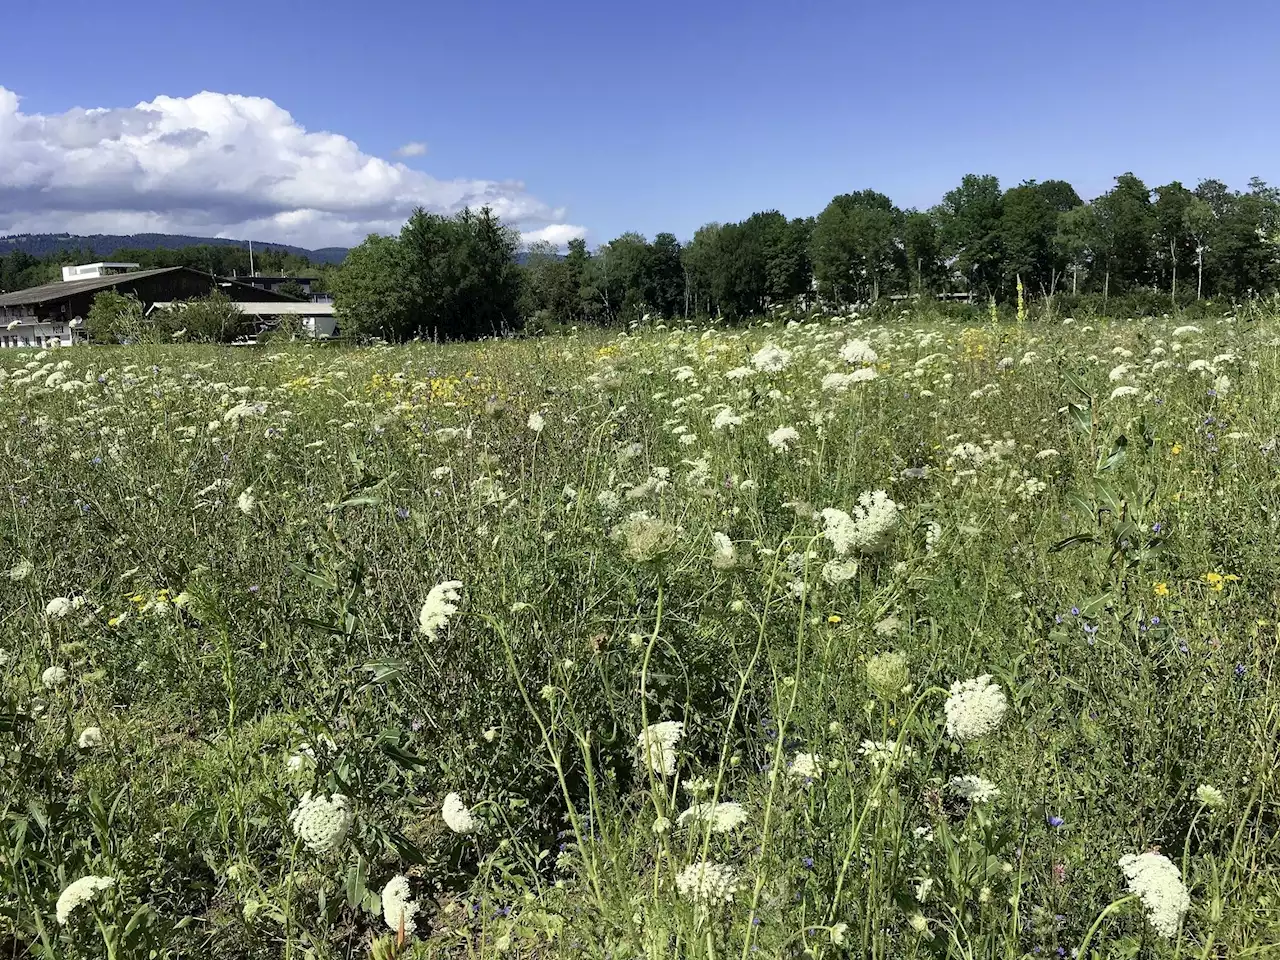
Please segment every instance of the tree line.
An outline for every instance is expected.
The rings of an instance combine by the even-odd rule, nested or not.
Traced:
[[[1028,298],[1090,294],[1105,297],[1144,291],[1161,294],[1171,306],[1211,297],[1237,300],[1274,291],[1280,282],[1280,191],[1255,178],[1244,191],[1234,191],[1218,180],[1204,180],[1191,189],[1176,181],[1152,189],[1132,173],[1124,173],[1109,191],[1087,203],[1065,180],[1026,181],[1005,189],[994,175],[967,175],[930,210],[900,209],[887,195],[868,189],[835,197],[816,217],[788,219],[778,211],[756,212],[741,222],[707,224],[683,245],[672,233],[625,234],[589,252],[583,240],[571,241],[566,255],[548,243],[531,244],[518,271],[514,265],[519,238],[485,209],[449,218],[417,211],[397,238],[371,237],[351,252],[332,283],[345,332],[391,337],[473,337],[518,328],[526,321],[536,326],[579,323],[619,325],[645,316],[720,316],[734,321],[755,316],[784,303],[843,305],[898,295],[970,294],[981,302],[1014,300],[1019,283]]]
[[[61,280],[61,266],[94,262],[106,259],[117,262],[138,263],[141,269],[182,266],[219,276],[245,276],[251,273],[248,247],[208,244],[196,244],[178,248],[126,248],[114,250],[109,257],[88,249],[57,251],[44,256],[37,256],[22,250],[15,250],[0,256],[0,292],[20,290]],[[313,290],[320,292],[333,267],[315,264],[307,257],[277,247],[255,245],[252,258],[253,270],[261,274],[317,277],[321,283],[312,285]]]

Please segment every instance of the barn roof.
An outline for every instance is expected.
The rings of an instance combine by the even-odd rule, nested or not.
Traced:
[[[121,283],[186,269],[182,267],[166,267],[105,276],[66,281],[60,281],[16,291],[0,294],[0,307],[33,305],[54,302],[78,294],[96,292],[114,287]]]

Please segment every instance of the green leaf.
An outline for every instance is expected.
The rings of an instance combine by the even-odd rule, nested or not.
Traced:
[[[427,769],[428,764],[426,760],[410,753],[394,741],[388,740],[378,742],[378,749],[395,763],[407,769],[418,771]]]
[[[1092,401],[1092,395],[1086,388],[1083,382],[1078,375],[1073,372],[1068,370],[1063,370],[1063,377],[1067,384],[1079,393],[1083,397],[1087,400]]]
[[[1068,412],[1077,430],[1086,436],[1091,434],[1092,430],[1092,415],[1089,408],[1075,403],[1068,403]]]
[[[345,886],[346,899],[348,906],[354,909],[363,901],[367,893],[368,863],[362,854],[353,865],[348,869]]]
[[[377,506],[381,505],[383,501],[381,497],[367,496],[362,496],[345,500],[333,505],[330,509],[331,512],[337,512],[346,509],[368,506]]]
[[[377,660],[363,664],[360,669],[373,675],[365,686],[398,680],[408,667],[406,662],[395,660]]]
[[[1075,546],[1084,545],[1097,545],[1101,542],[1095,535],[1086,533],[1080,533],[1065,538],[1053,544],[1049,549],[1050,554],[1057,553]]]
[[[1128,442],[1126,436],[1122,435],[1116,439],[1110,454],[1098,467],[1099,472],[1107,472],[1113,470],[1121,464],[1125,459],[1127,455],[1126,447]]]
[[[334,592],[339,587],[335,581],[316,572],[294,561],[290,561],[286,564],[292,571],[303,577],[314,585],[329,592]]]
[[[1112,597],[1111,593],[1108,591],[1084,602],[1080,607],[1080,612],[1081,616],[1094,616],[1103,610]]]

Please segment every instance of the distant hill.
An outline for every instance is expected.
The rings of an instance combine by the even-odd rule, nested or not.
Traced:
[[[176,249],[196,245],[248,247],[248,241],[222,238],[210,238],[168,234],[145,233],[134,235],[93,235],[83,236],[67,234],[23,234],[0,237],[0,254],[22,251],[35,256],[43,256],[64,251],[84,250],[106,259],[123,249]],[[348,248],[329,247],[312,250],[291,245],[254,241],[255,249],[275,249],[306,257],[316,264],[340,263],[346,256]]]

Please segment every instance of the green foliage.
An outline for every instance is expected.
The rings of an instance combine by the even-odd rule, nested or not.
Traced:
[[[13,954],[52,957],[559,957],[711,960],[731,956],[981,958],[1266,956],[1280,930],[1275,793],[1280,766],[1274,619],[1275,444],[1265,427],[1280,416],[1274,311],[1143,321],[1003,325],[982,303],[722,331],[707,325],[488,343],[319,350],[293,344],[246,353],[187,343],[59,350],[41,367],[20,350],[0,356],[16,508],[0,515],[0,655],[0,937]],[[1175,937],[1159,937],[1126,890],[1118,858],[1157,846],[1177,866],[1192,903]],[[823,511],[857,513],[860,495],[880,489],[896,504],[883,553],[837,555]],[[987,674],[1008,705],[995,730],[964,742],[948,729],[950,683]],[[290,816],[305,792],[345,795],[355,818],[337,848],[321,854],[301,844]],[[383,917],[382,890],[399,874],[419,905],[417,933],[398,946]],[[656,721],[684,723],[670,777],[645,765],[637,737]],[[736,871],[732,902],[697,903],[685,870],[708,859]],[[55,904],[71,882],[92,874],[115,884],[62,925]],[[426,633],[419,613],[437,585],[457,579],[459,601]],[[442,811],[455,791],[482,829],[455,834]],[[980,776],[996,792],[967,801],[955,778]],[[715,833],[694,804],[728,802],[720,827]],[[831,371],[875,370],[833,391]],[[769,438],[781,423],[796,430],[787,450]]]
[[[94,298],[85,320],[84,332],[90,343],[109,344],[127,342],[140,343],[145,336],[143,306],[136,298],[108,289],[97,294]]]
[[[514,261],[519,237],[486,207],[477,212],[467,209],[453,217],[444,217],[417,209],[396,238],[372,236],[351,251],[331,282],[340,327],[347,335],[400,341],[416,338],[440,340],[493,336],[520,328],[521,275]]]

